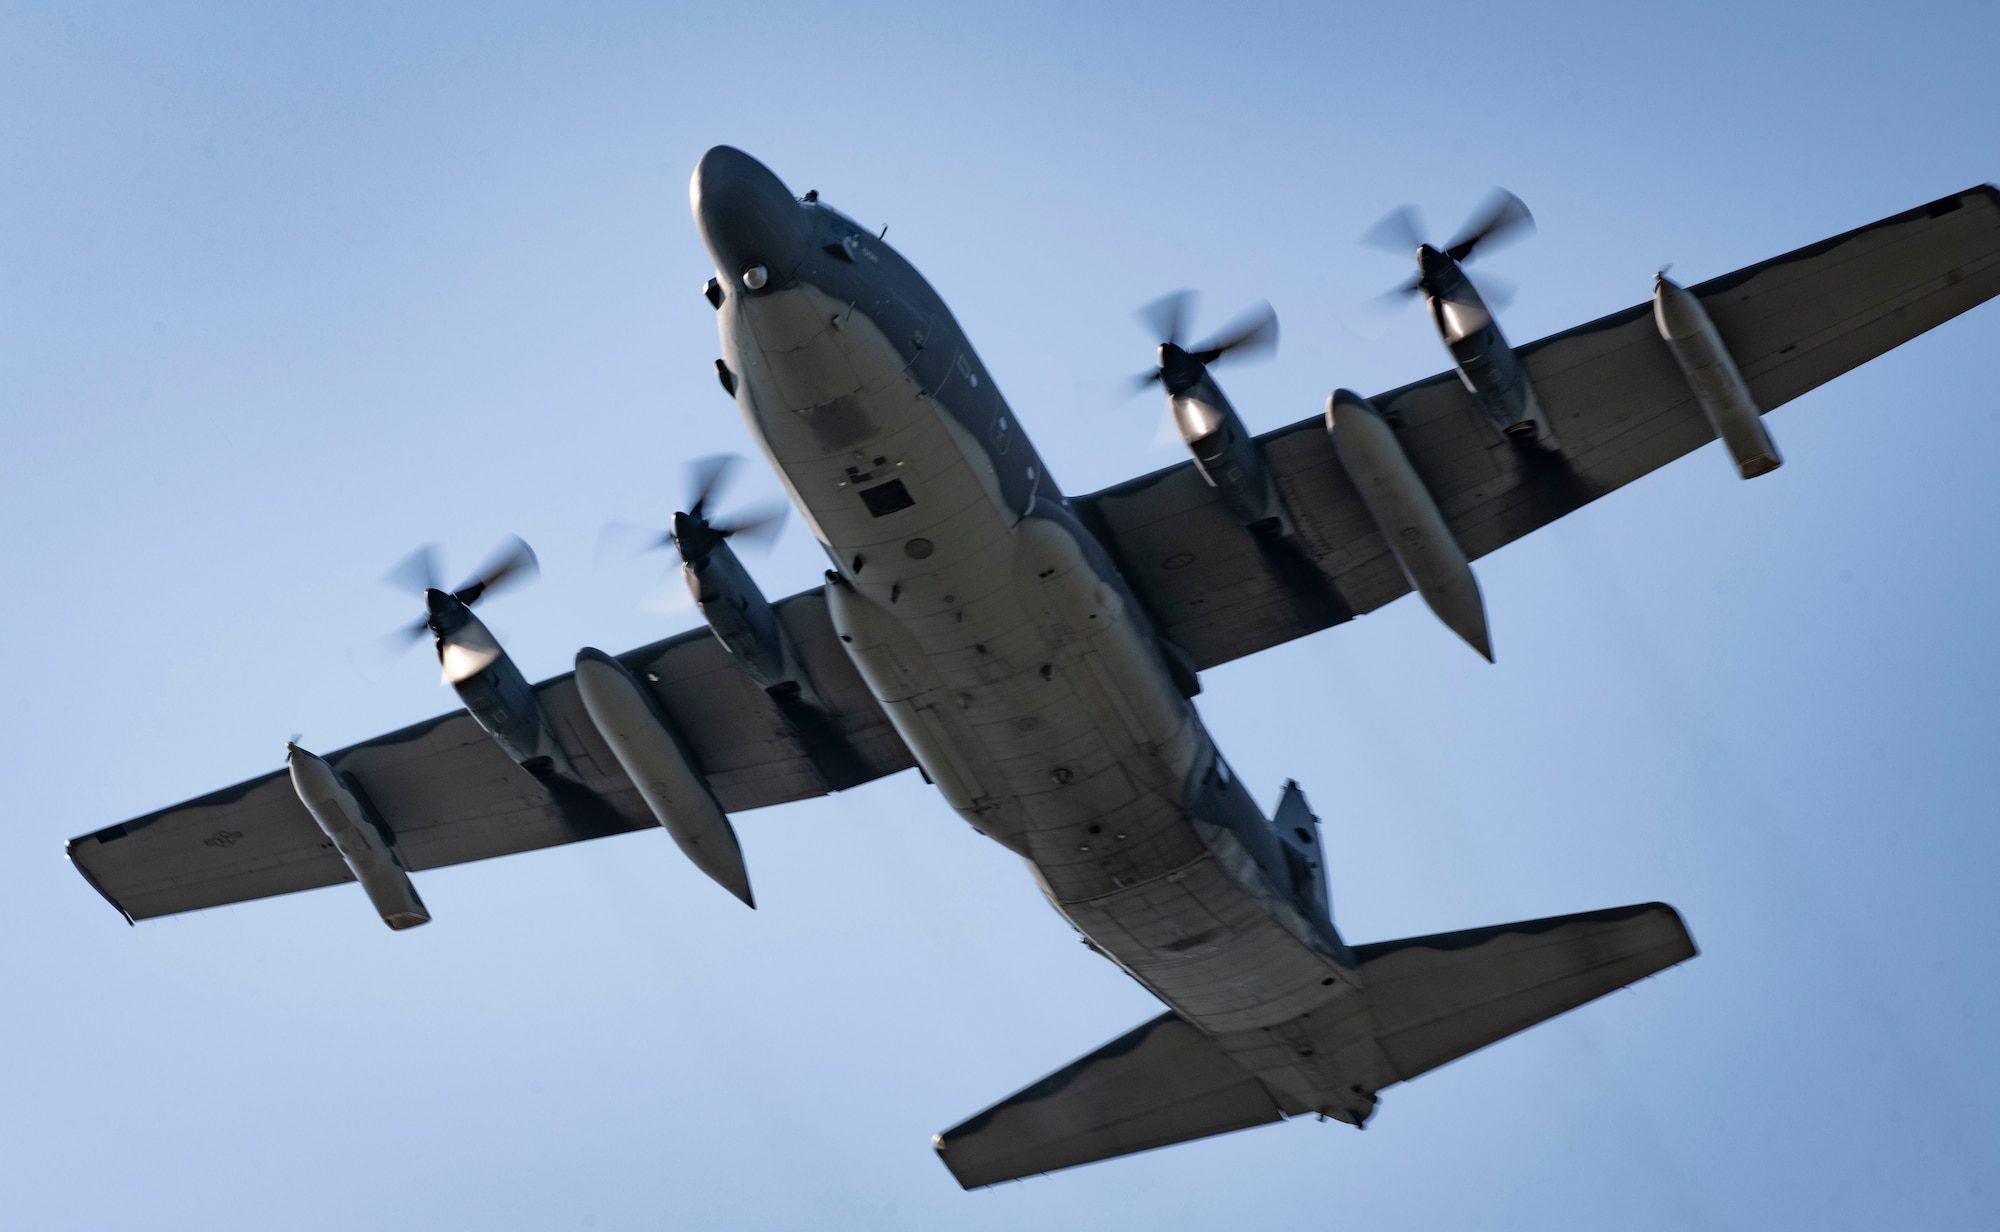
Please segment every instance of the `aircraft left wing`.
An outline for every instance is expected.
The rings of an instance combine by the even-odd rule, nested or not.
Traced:
[[[1260,548],[1189,461],[1075,500],[1079,513],[1111,551],[1163,634],[1203,670],[1375,610],[1410,590],[1398,564],[1343,468],[1319,416],[1259,436],[1262,454],[1298,526],[1298,540]],[[1470,559],[1476,559],[1700,447],[1715,435],[1656,329],[1650,302],[1515,349],[1563,445],[1560,456],[1515,447],[1491,427],[1453,371],[1372,398]],[[2000,190],[1982,185],[1687,289],[1701,302],[1765,413],[2000,293]]]
[[[354,777],[392,833],[398,857],[412,872],[658,825],[585,713],[571,673],[535,685],[539,701],[583,782],[550,786],[517,766],[462,709],[326,755],[333,767]],[[678,731],[725,812],[733,812],[817,796],[909,768],[914,762],[835,639],[822,592],[813,589],[774,605],[828,710],[824,715],[781,707],[740,670],[706,626],[617,656],[637,677]],[[345,862],[300,802],[283,770],[71,840],[67,850],[78,871],[131,921],[354,880]]]

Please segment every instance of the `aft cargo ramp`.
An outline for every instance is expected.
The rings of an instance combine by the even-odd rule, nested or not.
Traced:
[[[1655,903],[1354,947],[1364,1005],[1349,1013],[1319,1016],[1364,1039],[1326,1040],[1322,1053],[1370,1059],[1354,1074],[1319,1074],[1330,1102],[1405,1080],[1693,956],[1697,950],[1675,910]],[[1254,1069],[1242,1063],[1261,1051],[1235,1036],[1225,1045],[1170,1011],[941,1134],[933,1142],[948,1170],[969,1189],[1276,1121],[1325,1105],[1297,1090],[1298,1072]]]

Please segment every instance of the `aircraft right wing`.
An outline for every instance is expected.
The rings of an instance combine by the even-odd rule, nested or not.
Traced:
[[[1169,639],[1205,669],[1370,612],[1409,591],[1399,566],[1341,465],[1319,416],[1259,436],[1266,460],[1298,525],[1300,546],[1287,552],[1260,550],[1189,461],[1074,501]],[[1371,399],[1391,425],[1470,559],[1482,556],[1700,447],[1714,434],[1657,331],[1648,302],[1515,349],[1562,443],[1560,457],[1514,446],[1494,430],[1451,371]],[[1698,296],[1765,413],[2000,293],[2000,190],[1985,184],[1690,288]]]
[[[415,871],[658,826],[585,712],[571,673],[535,685],[538,699],[582,780],[580,785],[544,782],[518,767],[462,709],[326,755],[332,766],[356,779],[387,826],[403,867]],[[828,712],[777,703],[748,678],[706,626],[618,656],[676,728],[724,811],[735,812],[824,794],[906,769],[915,763],[835,638],[822,591],[813,589],[775,604]],[[130,921],[354,880],[346,863],[300,802],[286,771],[282,769],[220,791],[71,840],[67,851],[78,872]]]

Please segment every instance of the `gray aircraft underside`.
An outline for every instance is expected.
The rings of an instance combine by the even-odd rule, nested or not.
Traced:
[[[322,757],[293,746],[287,769],[71,841],[73,864],[129,921],[358,879],[392,928],[427,922],[411,871],[656,826],[746,904],[754,901],[729,813],[845,789],[915,765],[969,824],[1026,860],[1044,895],[1094,948],[1159,996],[1167,1012],[938,1136],[935,1149],[968,1189],[1307,1113],[1362,1126],[1384,1089],[1696,954],[1679,916],[1656,903],[1386,943],[1348,945],[1333,926],[1318,822],[1294,783],[1268,818],[1218,752],[1194,705],[1200,670],[1353,618],[1413,590],[1478,651],[1492,652],[1471,561],[1720,436],[1746,478],[1780,464],[1760,414],[2000,293],[2000,193],[1984,185],[1686,290],[1659,278],[1652,302],[1513,349],[1454,266],[1425,287],[1456,369],[1372,399],[1338,390],[1324,415],[1253,438],[1205,371],[1203,353],[1163,345],[1160,377],[1195,458],[1085,498],[1064,496],[941,299],[898,252],[739,151],[719,146],[701,159],[691,188],[695,220],[718,272],[707,288],[722,338],[717,374],[832,562],[823,586],[767,604],[697,505],[675,523],[688,578],[710,626],[617,656],[586,648],[572,673],[530,687],[470,609],[485,585],[425,592],[441,660],[467,708]]]

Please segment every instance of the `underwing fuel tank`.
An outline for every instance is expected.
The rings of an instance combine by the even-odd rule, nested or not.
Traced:
[[[588,646],[576,655],[575,678],[583,704],[597,729],[661,826],[699,869],[753,909],[755,905],[738,837],[706,782],[692,762],[678,734],[629,671],[613,657]]]
[[[1491,662],[1493,657],[1482,596],[1468,560],[1426,485],[1412,466],[1393,429],[1367,400],[1343,388],[1329,396],[1326,415],[1328,431],[1344,468],[1409,581],[1442,622]]]
[[[1653,313],[1660,333],[1712,426],[1729,451],[1743,479],[1755,478],[1778,468],[1783,461],[1763,422],[1759,410],[1734,361],[1698,298],[1661,274],[1657,274]]]
[[[331,841],[385,923],[394,931],[426,924],[431,918],[378,822],[344,777],[322,758],[294,744],[287,745],[290,774],[298,798]]]

